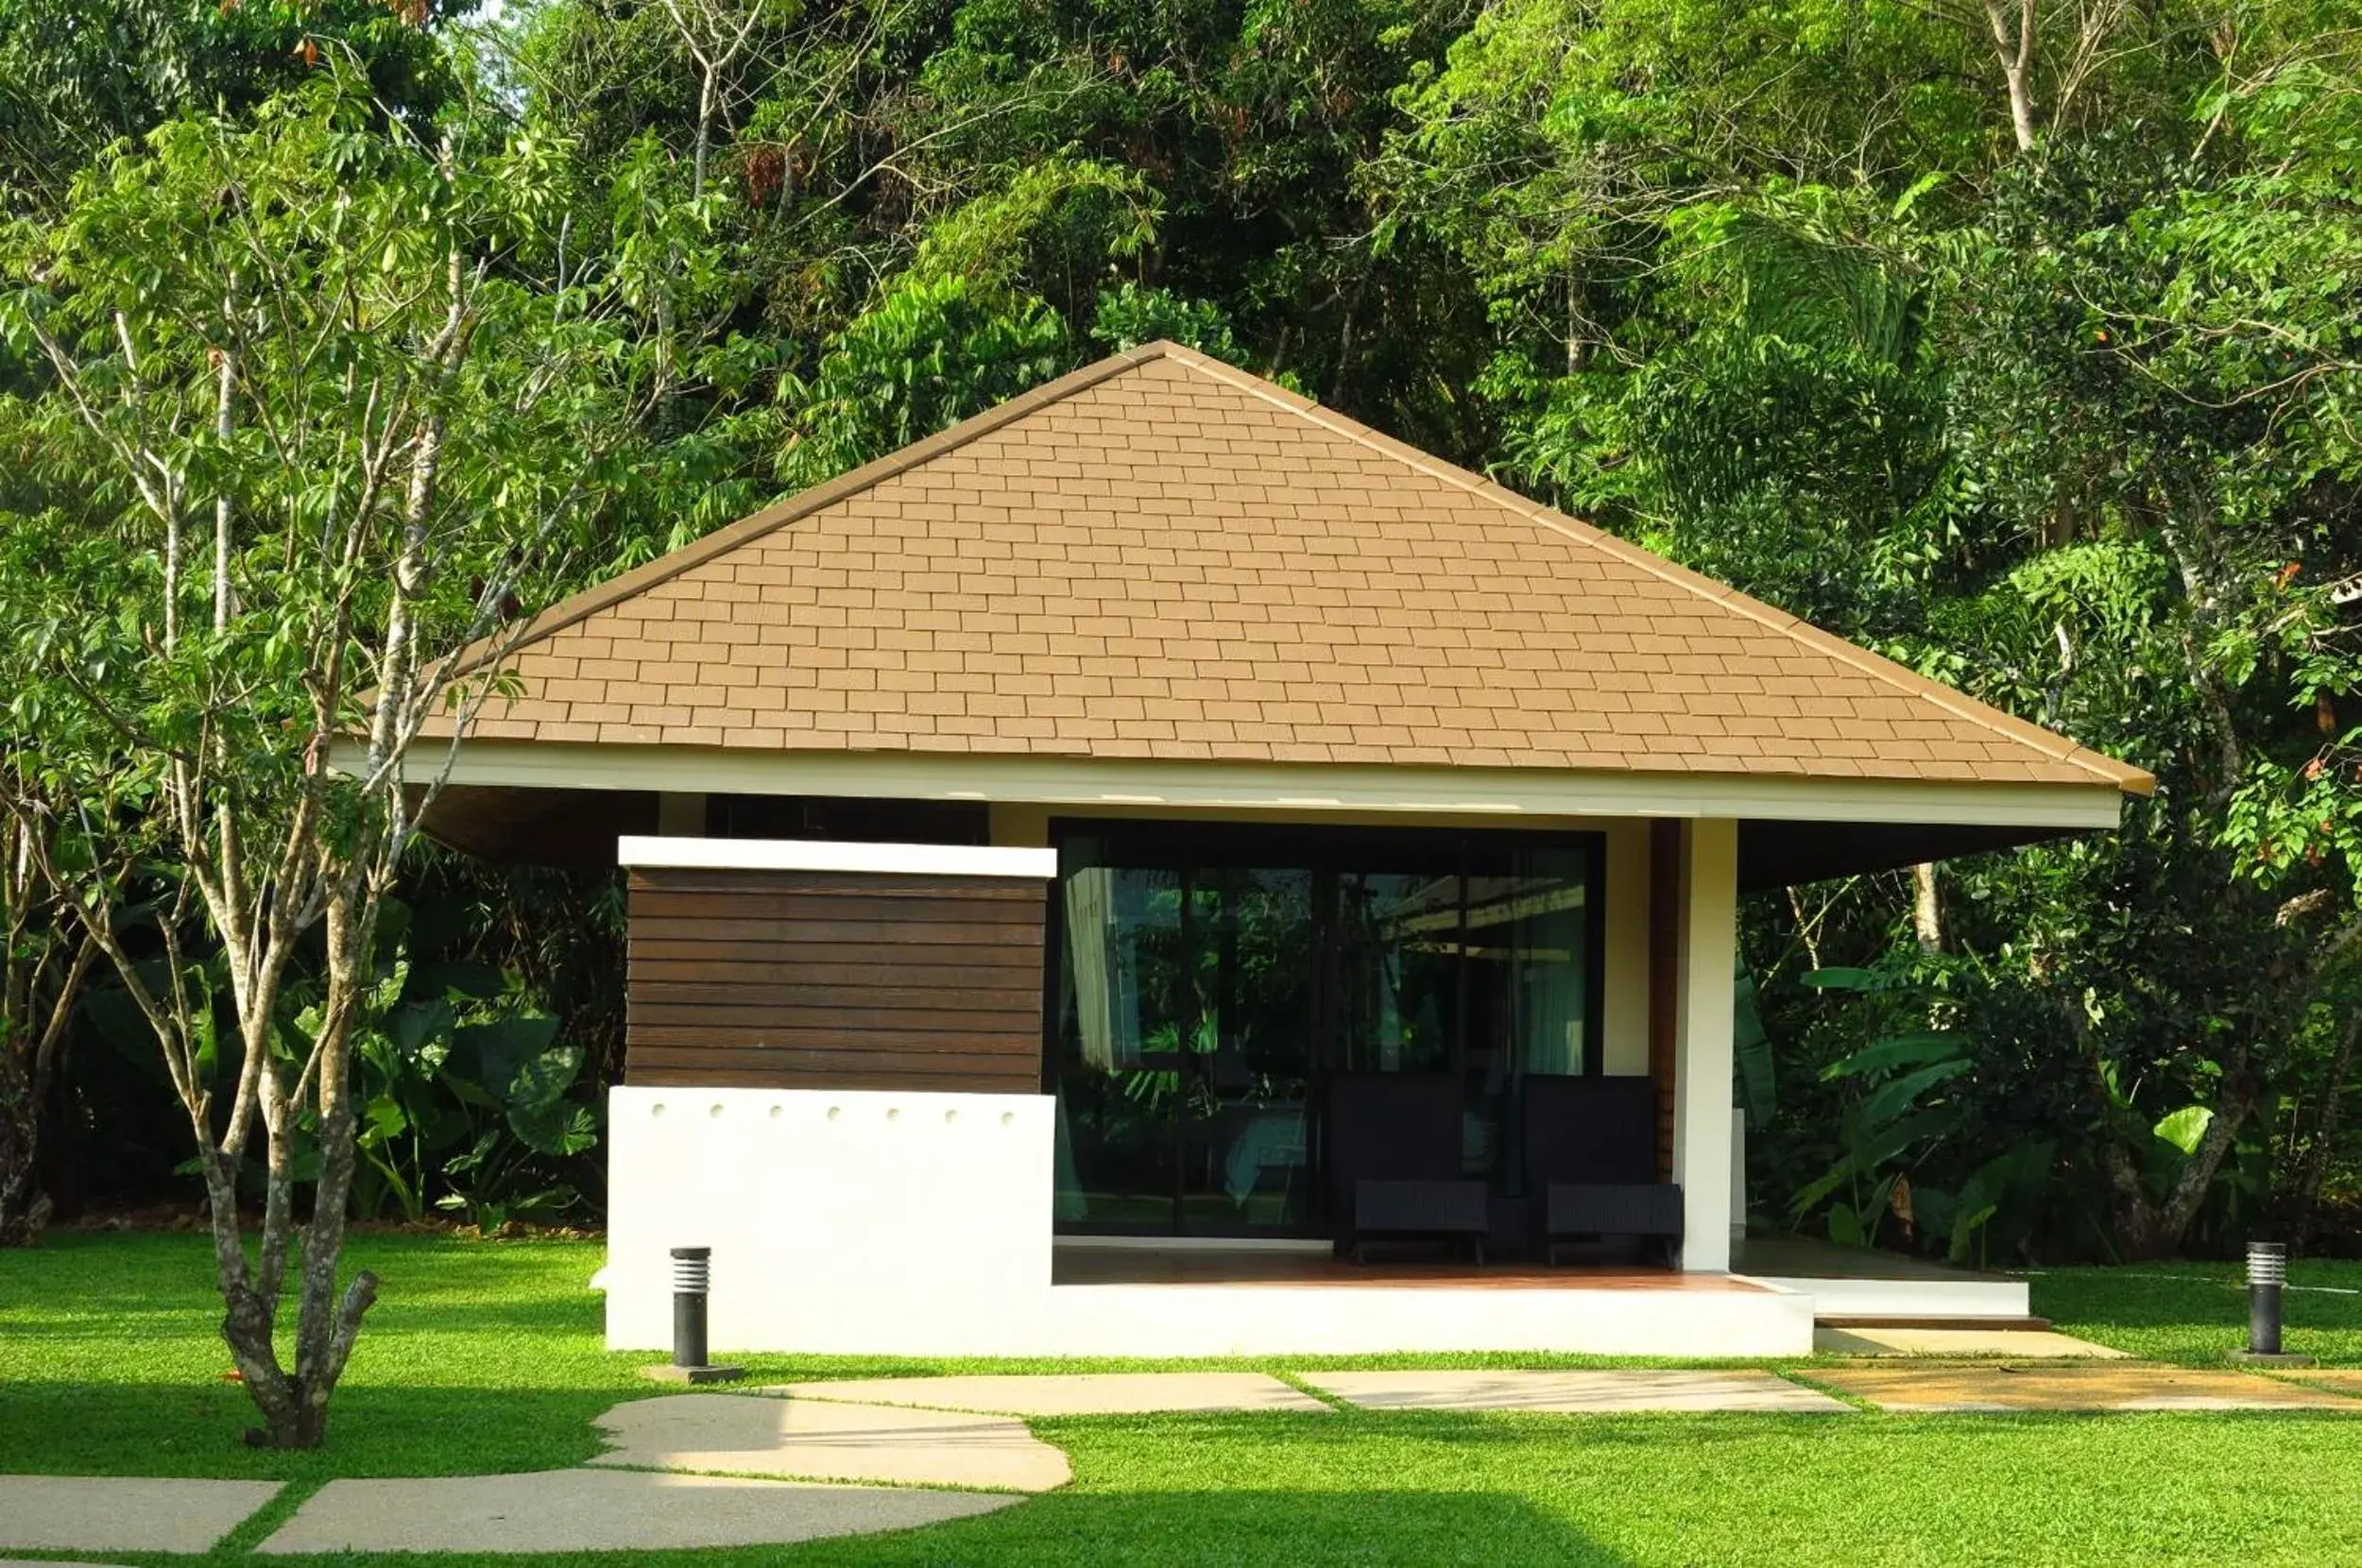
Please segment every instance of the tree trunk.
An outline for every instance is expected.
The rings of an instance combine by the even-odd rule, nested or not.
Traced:
[[[706,190],[712,128],[716,109],[718,67],[710,65],[701,72],[700,89],[693,166],[693,199],[701,199]]]
[[[2318,1228],[2319,1197],[2335,1148],[2341,1116],[2343,1094],[2362,1031],[2362,1012],[2349,1012],[2346,1017],[2314,1119],[2311,1139],[2297,1176],[2292,1239],[2301,1247],[2310,1244]]]
[[[2142,1185],[2133,1153],[2118,1139],[2103,1145],[2103,1167],[2115,1199],[2115,1228],[2123,1262],[2169,1257],[2179,1253],[2207,1196],[2215,1177],[2252,1108],[2251,1093],[2242,1089],[2217,1105],[2205,1135],[2177,1174],[2174,1184],[2162,1200],[2152,1201]]]
[[[51,1207],[40,1185],[42,1121],[49,1103],[72,1014],[98,948],[85,940],[53,980],[49,972],[55,950],[29,965],[12,963],[8,978],[5,1016],[0,1016],[0,1247],[26,1246],[37,1240]],[[46,940],[60,940],[53,930]]]
[[[36,1240],[46,1218],[46,1205],[37,1190],[38,1131],[42,1103],[32,1081],[30,1058],[11,1038],[0,1037],[0,1247],[26,1246]],[[13,1031],[14,1021],[0,1018],[0,1031]]]
[[[1935,867],[1932,863],[1919,863],[1911,868],[1914,894],[1913,923],[1918,946],[1924,954],[1935,954],[1943,950],[1943,935],[1941,905]]]
[[[348,887],[330,899],[325,919],[330,974],[317,1052],[318,1140],[321,1164],[311,1224],[304,1237],[297,1337],[297,1382],[300,1397],[293,1446],[315,1446],[324,1430],[329,1401],[346,1367],[365,1314],[374,1301],[378,1280],[368,1270],[359,1271],[340,1297],[335,1287],[356,1157],[357,1121],[351,1090],[351,1020],[365,982],[373,932],[373,899],[365,887]]]
[[[2031,150],[2037,138],[2031,79],[2034,44],[2038,21],[2036,0],[2022,0],[2013,31],[2002,0],[1984,0],[1984,9],[2007,90],[2014,141],[2020,152]]]
[[[234,605],[230,580],[233,509],[226,492],[215,501],[213,572],[213,628],[216,634],[226,631]],[[215,431],[216,438],[226,447],[233,435],[234,363],[226,350],[218,356]]]

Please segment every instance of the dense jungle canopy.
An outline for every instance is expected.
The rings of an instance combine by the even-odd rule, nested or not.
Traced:
[[[398,335],[427,344],[441,454],[465,516],[434,535],[460,598],[423,613],[419,635],[450,635],[634,563],[1117,348],[1167,336],[1266,375],[2158,775],[2119,832],[1760,896],[1744,910],[1743,1061],[1756,1222],[1990,1262],[2203,1252],[2272,1229],[2323,1249],[2362,1247],[2362,1135],[2352,1114],[2362,964],[2362,8],[2337,0],[0,0],[0,703],[8,704],[7,989],[0,1017],[0,1238],[57,1210],[196,1200],[175,1082],[351,1018],[360,1153],[348,1202],[356,1217],[596,1222],[597,1090],[618,1063],[618,895],[602,878],[488,870],[422,845],[402,857],[375,916],[303,946],[246,1035],[253,963],[201,896],[249,891],[161,874],[176,775],[142,771],[88,686],[116,682],[162,755],[197,689],[247,705],[221,755],[267,754],[311,709],[295,643],[365,636],[342,621],[232,640],[317,588],[291,567],[342,463],[340,390]],[[183,1054],[162,1058],[128,975],[191,1002]],[[109,615],[165,579],[164,633]],[[288,787],[260,764],[214,786],[243,801]],[[214,531],[214,488],[270,525]],[[128,971],[101,960],[93,923],[122,931]],[[531,530],[563,544],[502,576]]]

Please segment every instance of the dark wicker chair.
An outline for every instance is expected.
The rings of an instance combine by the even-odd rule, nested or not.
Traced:
[[[1674,1261],[1683,1233],[1681,1187],[1655,1180],[1654,1086],[1649,1078],[1530,1075],[1523,1081],[1521,1127],[1524,1173],[1538,1253],[1554,1266],[1565,1245],[1575,1239],[1629,1240],[1660,1253],[1669,1266]]]
[[[1325,1122],[1331,1212],[1338,1219],[1340,1248],[1357,1262],[1365,1261],[1365,1243],[1372,1240],[1464,1241],[1481,1265],[1489,1220],[1487,1187],[1462,1175],[1461,1096],[1454,1074],[1340,1073],[1329,1078]]]

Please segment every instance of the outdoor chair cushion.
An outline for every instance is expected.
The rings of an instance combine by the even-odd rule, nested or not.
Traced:
[[[1535,1192],[1551,1184],[1646,1184],[1655,1181],[1655,1086],[1648,1078],[1530,1074],[1521,1082],[1523,1163],[1527,1190]]]
[[[1682,1188],[1676,1184],[1552,1184],[1547,1187],[1543,1230],[1553,1262],[1558,1243],[1572,1236],[1632,1236],[1661,1243],[1669,1262],[1683,1235]]]
[[[1355,1183],[1351,1229],[1352,1253],[1359,1262],[1364,1239],[1380,1236],[1455,1237],[1471,1241],[1478,1263],[1483,1259],[1483,1242],[1489,1226],[1487,1188],[1482,1182],[1463,1179],[1364,1180]]]

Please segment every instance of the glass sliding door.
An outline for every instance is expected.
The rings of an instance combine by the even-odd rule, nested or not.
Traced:
[[[1066,844],[1059,910],[1061,975],[1053,1088],[1058,1099],[1057,1219],[1077,1229],[1215,1235],[1301,1234],[1311,1219],[1311,1196],[1305,1179],[1312,1063],[1311,874],[1304,868],[1110,864],[1100,841],[1075,838]]]
[[[1331,1065],[1342,1071],[1439,1072],[1452,1068],[1459,1008],[1457,952],[1462,884],[1456,871],[1339,871],[1326,878],[1333,911],[1329,953],[1334,1049]]]
[[[1193,1235],[1300,1234],[1310,1219],[1312,1196],[1306,1179],[1312,1059],[1311,875],[1305,869],[1241,868],[1208,873],[1200,895],[1197,1004],[1201,1022],[1178,1106],[1180,1231]]]
[[[1460,1121],[1463,1173],[1514,1185],[1516,1082],[1523,1074],[1597,1072],[1597,840],[1518,833],[1253,827],[1217,824],[1081,822],[1060,825],[1046,1088],[1057,1097],[1057,1218],[1065,1230],[1190,1236],[1324,1235],[1327,1222],[1320,1177],[1324,1085],[1331,1073],[1411,1074],[1431,1079]]]
[[[1062,878],[1057,926],[1062,931],[1062,1037],[1054,1055],[1058,1103],[1056,1214],[1058,1220],[1099,1231],[1168,1230],[1177,1168],[1169,1128],[1172,1102],[1180,1091],[1183,1033],[1192,1027],[1187,890],[1179,874],[1160,869],[1082,864]]]
[[[1495,843],[1479,846],[1472,855],[1464,953],[1470,1000],[1465,1089],[1469,1136],[1484,1150],[1483,1169],[1497,1176],[1504,1192],[1518,1191],[1523,1162],[1514,1145],[1518,1131],[1517,1084],[1527,1074],[1578,1075],[1600,1072],[1593,978],[1598,963],[1591,872],[1596,857],[1583,846]]]

